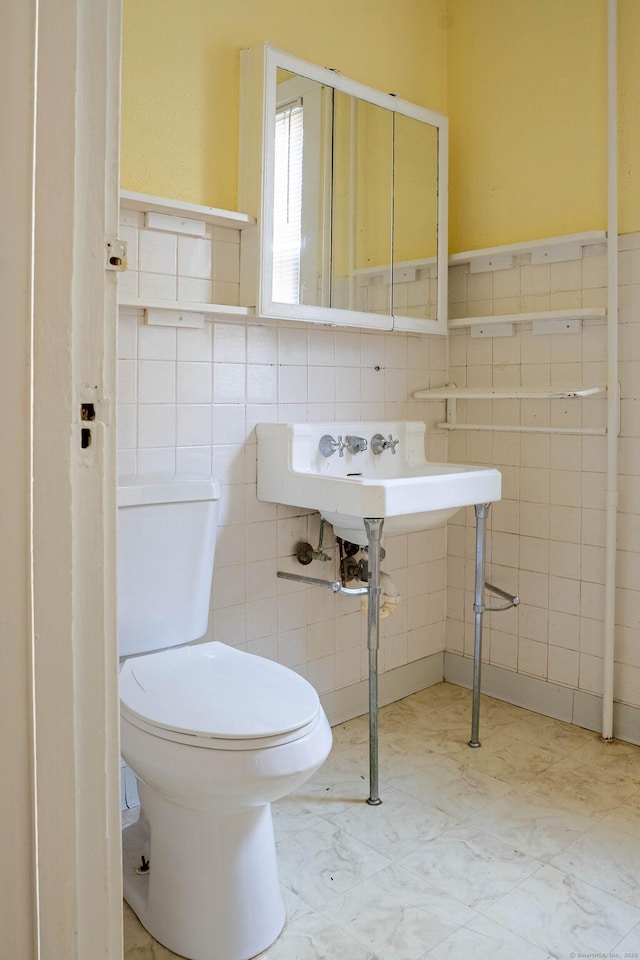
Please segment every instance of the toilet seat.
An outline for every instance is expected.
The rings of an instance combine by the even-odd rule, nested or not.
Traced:
[[[240,651],[221,642],[215,642],[174,648],[126,660],[120,672],[120,698],[122,715],[136,727],[163,739],[211,749],[234,750],[262,749],[302,738],[313,730],[323,716],[317,692],[306,680],[291,670],[273,661]]]

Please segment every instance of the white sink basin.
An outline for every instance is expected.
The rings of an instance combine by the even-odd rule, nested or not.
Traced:
[[[501,474],[497,469],[444,463],[430,463],[425,458],[424,445],[426,425],[419,421],[291,423],[262,423],[257,425],[258,447],[257,491],[259,499],[316,510],[332,525],[337,536],[362,545],[368,542],[362,518],[384,518],[383,534],[395,534],[421,530],[444,522],[463,506],[496,501],[501,497]],[[320,440],[328,436],[335,440],[356,437],[367,439],[367,450],[351,453],[347,447],[326,456],[320,451]],[[376,435],[397,440],[394,454],[390,445],[379,453],[373,453],[371,439]]]

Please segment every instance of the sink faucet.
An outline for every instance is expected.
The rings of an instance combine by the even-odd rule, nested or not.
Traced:
[[[344,449],[347,443],[343,441],[342,435],[339,435],[337,441],[330,435],[326,434],[321,437],[319,444],[319,450],[322,455],[327,458],[331,456],[338,450],[341,458],[344,454]]]
[[[346,447],[349,453],[355,454],[366,451],[368,446],[368,443],[366,439],[358,436],[346,436],[345,439]]]
[[[380,433],[376,433],[371,439],[371,449],[374,455],[378,455],[387,449],[391,449],[392,454],[396,454],[396,446],[399,442],[399,439],[393,439],[391,433],[386,440]]]
[[[343,441],[342,435],[338,435],[338,440],[334,439],[331,435],[326,434],[321,437],[319,444],[319,450],[322,455],[327,458],[331,456],[338,450],[340,457],[344,457],[345,447],[349,453],[353,455],[367,450],[368,443],[365,438],[357,436],[345,436]]]

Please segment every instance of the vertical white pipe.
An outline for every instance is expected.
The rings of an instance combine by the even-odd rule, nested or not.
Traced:
[[[602,737],[606,740],[613,739],[613,699],[614,695],[616,552],[618,445],[618,227],[617,76],[617,0],[608,0],[608,219],[607,224],[608,286],[607,339],[608,364],[607,427],[606,528],[605,549],[605,607],[603,665],[603,700]]]

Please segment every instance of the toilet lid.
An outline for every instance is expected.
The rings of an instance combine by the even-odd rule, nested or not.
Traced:
[[[127,660],[120,671],[120,700],[127,713],[163,730],[207,738],[242,740],[272,737],[298,730],[315,719],[319,710],[319,698],[314,688],[303,678],[288,668],[267,659],[243,652],[220,642],[212,642],[166,650]]]

